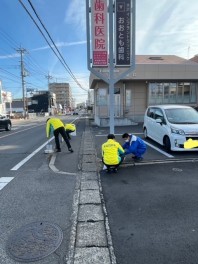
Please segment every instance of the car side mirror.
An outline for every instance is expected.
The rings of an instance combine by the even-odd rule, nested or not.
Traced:
[[[158,123],[162,125],[163,122],[162,119],[158,118],[156,119],[156,123]]]

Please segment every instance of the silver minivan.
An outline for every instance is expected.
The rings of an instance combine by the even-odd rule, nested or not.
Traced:
[[[144,116],[144,120],[143,129],[145,138],[149,137],[160,144],[164,146],[167,151],[198,151],[198,147],[190,149],[184,149],[184,143],[189,139],[198,140],[198,112],[189,106],[181,105],[156,105],[154,106],[149,106],[146,111]]]

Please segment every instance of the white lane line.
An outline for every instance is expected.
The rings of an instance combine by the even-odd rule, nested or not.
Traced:
[[[0,180],[0,190],[1,190],[13,179],[15,178],[13,177],[1,177]]]
[[[55,138],[53,137],[50,139],[46,141],[48,142],[46,142],[34,151],[24,159],[12,168],[11,170],[17,170],[23,165],[37,153],[45,146]]]
[[[144,141],[146,145],[147,145],[161,153],[166,156],[170,158],[174,158],[175,157],[171,155],[160,149],[145,141]]]
[[[11,133],[1,136],[0,137],[1,138],[2,138],[14,135],[14,134],[21,133],[21,132],[29,130],[35,127],[37,127],[42,125],[44,124],[40,124],[37,126],[33,126],[29,128],[17,131],[18,132]]]

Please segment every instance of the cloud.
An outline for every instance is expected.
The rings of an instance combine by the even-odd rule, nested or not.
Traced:
[[[0,59],[8,59],[13,58],[20,57],[20,54],[16,53],[14,54],[6,55],[2,55],[1,54]]]
[[[87,41],[79,41],[75,42],[68,42],[70,43],[66,42],[59,42],[55,43],[57,47],[66,47],[70,46],[83,45],[87,43]],[[38,48],[32,49],[32,51],[36,51],[50,49],[50,48],[47,44],[47,46],[40,47]],[[54,49],[54,45],[50,45],[53,47]]]
[[[77,29],[77,33],[84,34],[86,31],[86,9],[85,2],[87,1],[77,0],[72,0],[68,7],[66,11],[65,18],[65,23],[69,24],[74,26],[75,29]]]
[[[174,0],[170,1],[168,0],[156,1],[158,0],[153,0],[151,6],[151,1],[146,0],[137,3],[137,13],[136,11],[137,21],[136,33],[137,53],[140,54],[172,54],[187,58],[192,56],[196,53],[196,47],[198,47],[198,41],[196,37],[198,33],[198,20],[197,16],[198,10],[198,4],[196,0],[191,0],[191,2],[187,2],[186,0],[179,0],[181,1]],[[189,55],[189,53],[189,46],[191,51]]]

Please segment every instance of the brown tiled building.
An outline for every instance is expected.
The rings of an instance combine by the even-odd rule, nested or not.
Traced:
[[[193,60],[187,60],[183,58],[172,55],[136,55],[136,69],[116,83],[114,89],[114,105],[115,125],[129,125],[135,122],[142,122],[145,110],[148,105],[165,104],[182,104],[194,106],[197,106],[198,102],[198,63]],[[109,91],[108,84],[91,73],[90,78],[90,88],[94,90],[94,119],[96,124],[100,126],[109,126],[109,111],[110,107],[109,102]],[[120,75],[127,68],[115,68],[114,73],[116,75]],[[108,77],[108,69],[99,67],[97,70]]]

